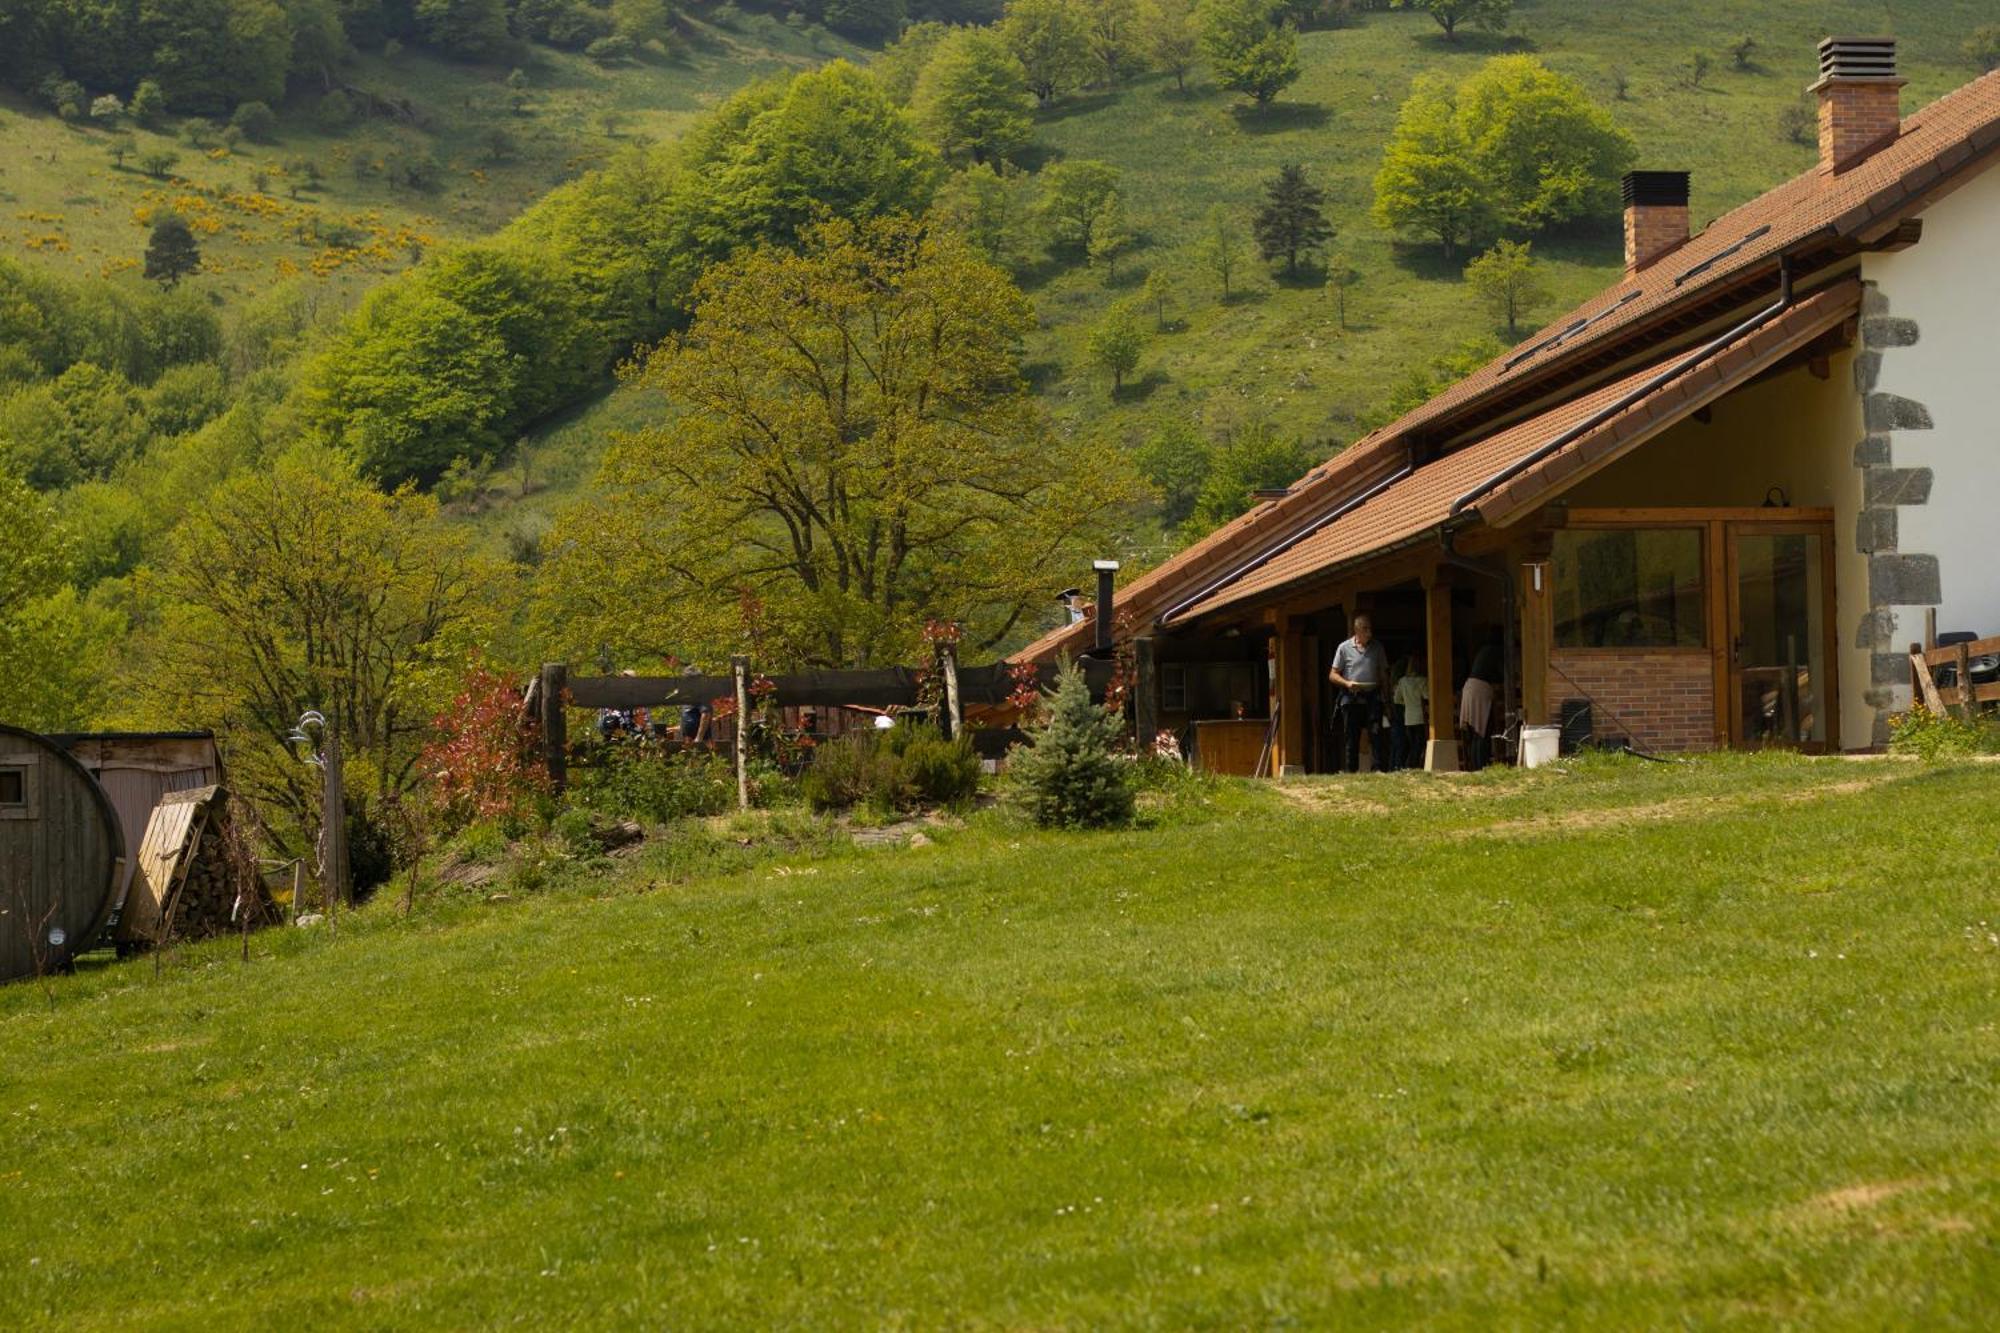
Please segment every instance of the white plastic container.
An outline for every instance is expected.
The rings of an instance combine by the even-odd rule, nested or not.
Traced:
[[[1523,766],[1530,769],[1553,763],[1558,759],[1560,751],[1560,727],[1552,725],[1538,726],[1523,726],[1521,733],[1521,757]]]

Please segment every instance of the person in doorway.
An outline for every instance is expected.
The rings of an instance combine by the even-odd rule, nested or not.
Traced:
[[[1336,691],[1335,711],[1342,728],[1343,759],[1341,772],[1359,772],[1360,743],[1363,732],[1377,727],[1383,718],[1383,699],[1389,673],[1386,651],[1374,638],[1371,618],[1360,614],[1352,620],[1352,636],[1338,646],[1328,676]]]
[[[1489,629],[1486,641],[1474,656],[1468,677],[1461,692],[1459,726],[1468,743],[1466,767],[1474,772],[1486,766],[1495,694],[1504,674],[1503,636],[1499,627]]]
[[[1407,659],[1403,672],[1395,683],[1390,704],[1391,739],[1390,768],[1396,770],[1415,766],[1418,761],[1418,749],[1425,731],[1429,684],[1422,655],[1413,654]]]

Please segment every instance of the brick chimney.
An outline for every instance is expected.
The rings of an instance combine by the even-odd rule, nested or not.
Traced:
[[[1818,96],[1820,171],[1830,176],[1845,171],[1895,139],[1900,127],[1900,89],[1905,82],[1896,72],[1895,40],[1891,37],[1828,37],[1818,44],[1821,77],[1810,89]]]
[[[1621,185],[1624,208],[1625,273],[1630,276],[1690,239],[1689,173],[1662,171],[1635,171],[1626,173]]]

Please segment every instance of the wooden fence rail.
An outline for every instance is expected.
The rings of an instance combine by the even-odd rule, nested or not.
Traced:
[[[2000,702],[2000,680],[1976,685],[1972,679],[1973,659],[2000,654],[2000,635],[1979,640],[1926,649],[1923,644],[1913,643],[1909,646],[1914,700],[1933,713],[1942,714],[1955,704],[1968,719],[1978,713],[1980,704]],[[1951,671],[1951,684],[1940,685],[1936,677],[1941,670]]]
[[[625,676],[571,676],[566,664],[545,664],[533,688],[532,708],[540,722],[548,772],[558,791],[566,784],[568,759],[566,708],[651,709],[713,704],[718,699],[738,697],[738,675]],[[772,701],[783,706],[822,708],[852,706],[880,709],[912,709],[920,704],[921,672],[907,667],[849,670],[815,670],[770,676]],[[951,726],[969,710],[1003,705],[1017,686],[1008,662],[966,667],[949,660],[940,679]],[[1094,698],[1102,700],[1115,672],[1115,664],[1103,658],[1078,659]],[[1054,665],[1038,665],[1035,678],[1042,689],[1053,688],[1058,670]]]

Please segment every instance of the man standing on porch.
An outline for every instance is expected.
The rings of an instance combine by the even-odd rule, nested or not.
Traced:
[[[1363,731],[1378,725],[1382,716],[1384,686],[1389,672],[1385,649],[1373,639],[1372,622],[1367,615],[1357,615],[1352,622],[1353,635],[1337,647],[1328,677],[1339,692],[1334,709],[1342,724],[1344,761],[1340,772],[1359,772],[1359,747]]]

